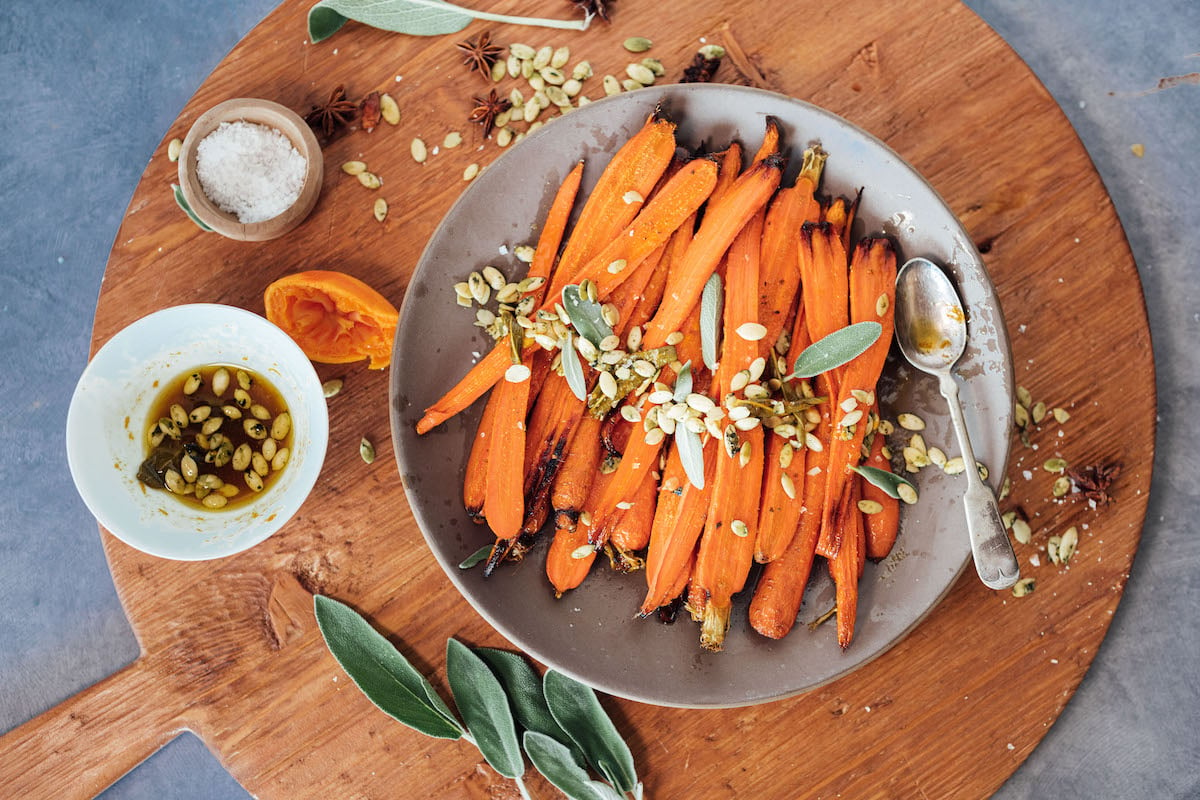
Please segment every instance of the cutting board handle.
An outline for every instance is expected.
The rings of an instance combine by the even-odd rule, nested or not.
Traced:
[[[163,682],[150,658],[143,655],[125,668],[0,737],[0,782],[6,796],[28,798],[93,798],[155,752],[185,728],[180,719],[182,704],[173,703],[174,697],[165,693]]]

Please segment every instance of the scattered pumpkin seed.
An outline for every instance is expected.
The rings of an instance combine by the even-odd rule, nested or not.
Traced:
[[[496,135],[496,144],[501,147],[507,147],[512,142],[513,136],[513,130],[507,127],[504,127],[499,130]]]
[[[915,431],[920,431],[925,429],[925,423],[919,416],[909,413],[900,413],[896,420],[899,425],[906,430]]]
[[[1012,529],[1014,537],[1020,544],[1029,544],[1032,537],[1032,532],[1031,527],[1027,521],[1016,516],[1012,522]]]
[[[417,163],[424,163],[428,156],[428,151],[426,146],[422,139],[418,138],[414,138],[411,143],[410,150],[412,157]]]
[[[639,63],[632,63],[627,65],[626,70],[626,74],[633,80],[642,86],[648,86],[653,84],[656,79],[655,73],[650,69],[644,65]]]
[[[331,398],[337,395],[342,390],[344,383],[343,379],[339,378],[336,378],[325,381],[322,385],[322,390],[324,398]]]
[[[522,245],[514,248],[513,253],[516,258],[524,263],[532,263],[535,255],[535,248],[528,245]]]
[[[380,188],[382,184],[382,180],[375,174],[369,171],[365,171],[357,174],[356,176],[361,185],[372,190]]]
[[[200,501],[206,508],[213,509],[219,509],[225,506],[228,502],[228,498],[224,495],[219,493],[209,493]],[[261,482],[261,478],[258,480]]]
[[[1047,459],[1043,465],[1043,469],[1048,472],[1057,473],[1063,473],[1068,465],[1065,459],[1054,457],[1056,458]]]
[[[556,68],[560,68],[566,65],[570,59],[570,50],[568,46],[561,46],[554,50],[550,60],[550,66]]]
[[[1029,412],[1025,406],[1017,404],[1014,410],[1014,423],[1019,428],[1026,428],[1030,423],[1030,417]]]
[[[910,485],[906,483],[900,483],[896,488],[899,498],[904,502],[911,505],[916,503],[919,498],[915,489]]]
[[[781,485],[785,493],[791,499],[795,499],[796,495],[794,481],[788,473],[784,472],[780,476]]]
[[[863,513],[868,515],[881,513],[883,510],[883,505],[877,501],[868,499],[863,499],[858,501],[857,505],[859,510]]]
[[[943,467],[943,471],[949,475],[954,475],[959,474],[965,471],[965,461],[960,457],[955,457],[948,459]]]
[[[381,223],[386,219],[388,212],[388,203],[382,196],[375,199],[373,206],[373,215],[376,220]]]
[[[465,168],[462,176],[464,181],[471,181],[479,174],[480,168],[478,163],[473,162]]]
[[[230,374],[226,368],[220,367],[214,373],[212,379],[212,391],[217,397],[221,397],[228,388],[230,379]]]
[[[1034,592],[1036,583],[1034,577],[1019,579],[1013,586],[1011,591],[1013,596],[1018,598],[1026,596]]]
[[[543,68],[538,72],[544,83],[543,89],[547,89],[553,86],[560,87],[567,79],[560,69],[549,66]]]
[[[571,105],[571,98],[563,89],[558,86],[548,86],[545,90],[546,95],[550,102],[559,107],[567,107]]]
[[[385,93],[380,96],[380,109],[382,118],[388,123],[393,126],[398,124],[400,120],[400,110],[396,100],[389,94]]]
[[[553,56],[554,48],[548,45],[538,49],[532,59],[534,69],[539,70],[544,67],[548,66]]]
[[[520,383],[529,379],[531,374],[530,368],[524,364],[511,364],[506,370],[505,375],[505,381],[512,383]]]
[[[498,60],[491,65],[491,77],[494,82],[499,82],[505,77],[507,70],[507,62]]]
[[[887,312],[891,304],[887,293],[882,293],[877,300],[875,308],[877,316],[883,317]]]
[[[1055,407],[1052,411],[1052,415],[1059,424],[1065,424],[1070,418],[1070,414],[1064,409],[1060,407]]]
[[[766,336],[767,330],[765,326],[755,322],[747,322],[739,326],[736,330],[737,335],[746,341],[759,341]]]
[[[243,474],[243,480],[250,489],[255,492],[259,492],[263,490],[264,484],[262,477],[258,472],[253,469],[248,469]]]
[[[1052,488],[1052,496],[1059,499],[1069,493],[1072,485],[1071,479],[1065,476],[1060,476],[1055,481]]]
[[[1075,552],[1078,544],[1078,529],[1074,526],[1070,526],[1062,535],[1058,547],[1058,557],[1062,564],[1067,564]]]
[[[1031,394],[1027,388],[1023,386],[1018,386],[1016,391],[1018,402],[1023,406],[1029,409],[1033,404],[1032,398]]]
[[[170,162],[177,162],[181,151],[182,144],[182,140],[178,138],[172,138],[168,144],[167,152],[168,158]]]
[[[191,395],[195,393],[201,386],[203,382],[200,373],[193,373],[189,375],[184,384],[183,389],[184,394]]]
[[[641,60],[640,64],[650,70],[655,77],[664,77],[666,70],[662,63],[659,59],[651,57],[646,57]]]
[[[744,538],[748,536],[749,532],[748,526],[743,520],[735,519],[730,524],[730,528],[732,533],[740,538]]]
[[[456,131],[451,131],[444,137],[442,145],[447,149],[451,149],[459,146],[463,142],[462,135]]]
[[[581,545],[573,550],[571,553],[571,559],[580,560],[594,556],[596,552],[595,548],[591,545]]]
[[[621,85],[617,78],[611,74],[607,74],[602,78],[602,83],[605,94],[610,96],[613,95],[620,94],[622,90]]]
[[[644,88],[645,85],[631,78],[625,78],[619,83],[624,91],[633,91]]]
[[[1050,561],[1056,565],[1060,563],[1059,547],[1061,540],[1061,536],[1051,536],[1047,541],[1047,554]]]
[[[290,448],[279,448],[270,460],[271,469],[277,472],[282,469],[287,463],[290,457]]]
[[[648,51],[654,45],[649,38],[637,36],[639,37],[629,37],[623,42],[623,46],[628,52],[636,53]]]
[[[362,437],[360,442],[359,451],[360,456],[365,463],[370,464],[375,460],[376,454],[374,446],[366,437]]]
[[[514,43],[509,45],[509,51],[512,55],[521,60],[529,60],[535,57],[536,51],[529,45],[522,43]]]

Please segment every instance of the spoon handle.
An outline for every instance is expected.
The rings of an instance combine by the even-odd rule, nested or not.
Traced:
[[[959,396],[958,386],[948,369],[939,373],[939,390],[948,403],[953,424],[966,467],[965,472],[968,485],[964,497],[967,525],[976,569],[983,583],[993,589],[1006,589],[1015,584],[1019,577],[1019,567],[1010,541],[1003,525],[995,496],[979,475],[973,450],[971,446]]]

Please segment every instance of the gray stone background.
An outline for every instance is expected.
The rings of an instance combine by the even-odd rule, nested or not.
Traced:
[[[138,650],[112,585],[94,522],[73,487],[65,465],[64,428],[69,397],[87,359],[91,322],[106,259],[128,201],[153,150],[186,101],[231,47],[271,10],[273,0],[5,0],[0,6],[0,375],[0,407],[8,410],[0,435],[0,729],[7,731],[135,659]],[[1200,73],[1200,3],[1195,0],[1077,0],[970,0],[968,4],[1011,44],[1056,98],[1084,142],[1115,203],[1136,258],[1149,309],[1158,377],[1159,422],[1154,484],[1142,544],[1110,632],[1083,684],[1040,746],[999,792],[998,798],[1200,798],[1200,542],[1194,521],[1200,517],[1194,404],[1200,384],[1200,89],[1196,81],[1151,92],[1162,77]],[[248,796],[194,736],[184,734],[103,794],[108,798],[244,798]],[[1143,159],[1130,153],[1135,142],[1146,146]]]

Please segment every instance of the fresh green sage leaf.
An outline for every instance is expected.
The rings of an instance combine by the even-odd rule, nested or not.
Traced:
[[[722,323],[724,293],[721,276],[714,271],[704,286],[701,297],[700,322],[700,331],[702,355],[705,366],[711,371],[716,371],[719,361],[719,352]]]
[[[681,424],[676,427],[674,436],[681,463],[690,483],[698,489],[703,489],[705,485],[705,468],[703,456],[703,448],[699,434]]]
[[[441,0],[321,0],[310,9],[308,17],[309,38],[312,43],[320,42],[340,29],[348,19],[381,29],[413,35],[429,36],[453,33],[463,30],[474,18],[506,23],[564,29],[585,30],[590,22],[591,14],[580,20],[562,20],[512,16],[467,9]]]
[[[171,186],[175,200],[177,204],[193,222],[205,232],[213,232],[213,229],[199,218],[191,208],[184,196],[181,189],[178,185],[172,184]]]
[[[522,776],[525,768],[508,699],[499,681],[482,659],[461,642],[451,638],[447,642],[447,676],[456,705],[463,717],[470,735],[488,763],[500,774],[506,777],[516,779]]]
[[[863,353],[882,335],[882,327],[878,322],[865,321],[854,324],[833,332],[806,348],[797,358],[793,367],[793,374],[787,378],[809,378],[847,363]]]
[[[691,367],[691,360],[683,364],[678,374],[673,392],[673,401],[677,403],[683,403],[692,391],[694,383]]]
[[[332,598],[317,594],[314,598],[314,610],[319,628],[329,650],[361,691],[380,709],[398,721],[427,735],[439,738],[459,739],[464,731],[445,703],[429,683],[391,643],[352,608]]]
[[[912,483],[902,476],[889,471],[869,466],[856,466],[851,468],[873,485],[880,489],[893,498],[900,499],[900,494],[898,489],[899,485],[906,485],[912,488],[915,494],[916,488]]]
[[[560,340],[561,361],[564,377],[573,394],[580,400],[586,402],[588,398],[587,384],[579,354],[574,345],[574,337],[568,332],[567,338]]]
[[[487,559],[493,548],[492,544],[484,545],[458,564],[458,569],[470,569]]]
[[[592,780],[587,771],[573,760],[570,749],[555,739],[542,733],[530,730],[525,732],[522,740],[525,751],[537,770],[556,788],[572,800],[625,800],[618,792],[607,784]]]
[[[474,652],[487,664],[496,675],[508,696],[517,723],[522,729],[543,734],[567,746],[576,763],[581,767],[587,764],[583,754],[553,718],[544,696],[541,677],[526,658],[519,654],[492,648],[474,648]]]
[[[591,688],[550,668],[543,677],[543,689],[547,703],[555,720],[582,750],[592,766],[603,775],[621,792],[633,792],[638,782],[632,754]]]
[[[602,340],[613,334],[613,329],[603,320],[601,303],[585,299],[580,292],[579,286],[573,284],[564,287],[562,294],[563,305],[577,333],[587,339],[590,343],[598,348]]]

